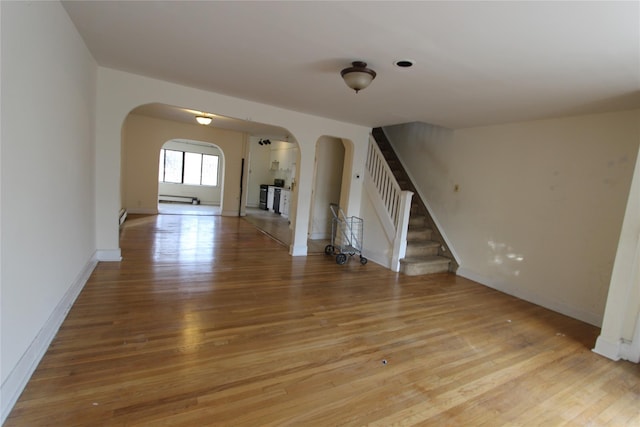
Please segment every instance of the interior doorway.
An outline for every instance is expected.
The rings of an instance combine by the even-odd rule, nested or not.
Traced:
[[[285,141],[280,138],[265,136],[250,136],[249,141],[248,181],[246,208],[246,220],[287,247],[291,246],[295,221],[295,202],[297,198],[297,166],[300,156],[298,143],[291,136]]]
[[[221,204],[224,188],[224,153],[217,145],[205,142],[183,139],[173,139],[164,143],[159,153],[158,174],[158,213],[167,214],[216,215],[221,215]]]
[[[331,237],[331,224],[333,216],[330,209],[330,204],[340,205],[342,198],[342,193],[345,158],[345,145],[341,139],[327,136],[323,136],[316,143],[315,170],[314,174],[309,223],[309,241],[328,241]]]

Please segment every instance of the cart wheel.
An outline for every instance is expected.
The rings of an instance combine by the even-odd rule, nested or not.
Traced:
[[[325,254],[328,255],[333,255],[335,251],[334,247],[331,245],[327,245],[325,248]]]
[[[367,258],[361,256],[360,258],[360,262],[362,265],[366,265],[368,261]]]
[[[347,258],[346,254],[342,253],[341,253],[336,256],[336,263],[340,265],[346,264]]]

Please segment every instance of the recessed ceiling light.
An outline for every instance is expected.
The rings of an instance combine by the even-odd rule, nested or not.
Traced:
[[[400,68],[409,68],[413,66],[415,61],[407,59],[402,59],[404,60],[399,60],[393,63],[395,65]]]

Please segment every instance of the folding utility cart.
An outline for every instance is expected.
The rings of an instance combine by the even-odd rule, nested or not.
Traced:
[[[336,255],[336,263],[341,265],[345,264],[347,260],[347,256],[359,255],[361,264],[365,265],[368,260],[362,256],[363,224],[363,219],[353,216],[347,218],[342,209],[336,204],[331,203],[330,208],[333,216],[332,223],[331,243],[325,247],[325,255]]]

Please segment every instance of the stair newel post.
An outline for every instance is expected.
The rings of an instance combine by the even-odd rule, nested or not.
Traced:
[[[401,191],[398,209],[398,221],[396,225],[396,232],[393,245],[393,249],[391,267],[392,271],[396,272],[400,271],[400,259],[405,257],[407,245],[407,235],[412,198],[414,193],[410,191]]]

